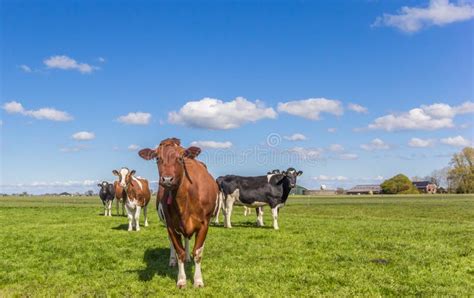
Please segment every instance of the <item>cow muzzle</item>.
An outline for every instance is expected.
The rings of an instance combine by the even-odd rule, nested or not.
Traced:
[[[172,187],[174,183],[174,178],[171,176],[162,176],[160,179],[160,185],[161,185],[168,188]]]

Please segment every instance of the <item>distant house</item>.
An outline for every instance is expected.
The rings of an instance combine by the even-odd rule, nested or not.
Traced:
[[[414,181],[413,184],[420,192],[424,193],[435,194],[437,191],[437,185],[429,181]]]
[[[380,185],[357,185],[352,188],[346,191],[347,194],[352,195],[372,194],[380,194],[382,191]]]

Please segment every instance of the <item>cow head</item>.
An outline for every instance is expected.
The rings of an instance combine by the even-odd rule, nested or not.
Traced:
[[[287,177],[289,184],[290,187],[292,188],[296,186],[296,183],[297,177],[302,175],[304,173],[301,171],[297,171],[293,168],[289,167],[286,171],[283,171],[282,174],[286,177]]]
[[[175,138],[170,138],[162,141],[156,149],[151,149],[147,148],[139,151],[138,155],[146,160],[156,159],[156,161],[160,178],[158,183],[162,186],[169,189],[176,188],[179,186],[185,173],[185,160],[188,158],[194,158],[199,155],[201,150],[197,147],[190,147],[186,149],[180,146],[180,140]]]
[[[114,175],[118,177],[118,181],[121,187],[125,188],[129,186],[127,185],[130,185],[132,178],[136,171],[135,170],[131,170],[131,172],[128,168],[124,167],[119,170],[121,171],[113,170],[112,172]]]
[[[107,192],[107,190],[110,184],[106,181],[103,181],[100,183],[96,185],[100,188],[100,192],[104,192],[103,193]]]

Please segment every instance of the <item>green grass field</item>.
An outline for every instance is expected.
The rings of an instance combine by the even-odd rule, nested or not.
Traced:
[[[280,213],[280,231],[271,230],[270,210],[265,208],[265,228],[254,227],[255,212],[245,218],[241,207],[234,208],[233,229],[225,229],[221,226],[212,226],[208,235],[203,262],[204,289],[192,288],[192,266],[187,264],[188,288],[180,291],[175,286],[177,269],[168,267],[169,248],[166,233],[154,210],[155,202],[151,202],[150,226],[138,232],[127,232],[127,218],[118,216],[102,217],[102,205],[98,198],[0,197],[0,297],[19,296],[166,296],[176,295],[232,296],[282,296],[357,295],[362,296],[397,295],[447,295],[466,296],[474,294],[474,196],[438,196],[296,198],[292,197]]]

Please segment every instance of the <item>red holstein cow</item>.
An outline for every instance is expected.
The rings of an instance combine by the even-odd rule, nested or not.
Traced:
[[[139,152],[140,156],[147,160],[156,159],[159,173],[159,182],[160,186],[157,197],[157,204],[160,204],[165,217],[169,237],[174,247],[178,261],[178,271],[177,286],[183,289],[186,285],[186,277],[184,267],[184,263],[186,259],[186,252],[182,242],[182,237],[189,239],[195,234],[195,242],[192,255],[195,263],[194,286],[199,287],[204,286],[201,270],[201,263],[203,255],[204,244],[208,230],[208,226],[212,216],[216,213],[219,192],[217,184],[203,163],[194,159],[200,154],[200,149],[196,147],[185,148],[181,147],[179,139],[171,138],[162,141],[156,149],[144,149]]]
[[[120,215],[119,210],[119,206],[121,205],[122,212],[121,215],[125,215],[125,206],[126,198],[127,196],[124,188],[120,186],[120,178],[118,177],[119,180],[115,181],[114,182],[115,195],[116,203],[116,207],[117,215]]]
[[[124,189],[126,194],[125,203],[125,207],[127,211],[129,224],[128,231],[132,231],[135,226],[136,231],[140,231],[139,220],[141,210],[143,207],[144,217],[144,226],[148,227],[147,214],[147,206],[151,197],[148,180],[140,177],[135,177],[135,170],[130,171],[128,168],[121,168],[120,171],[113,170],[113,174],[119,177],[119,184]]]

